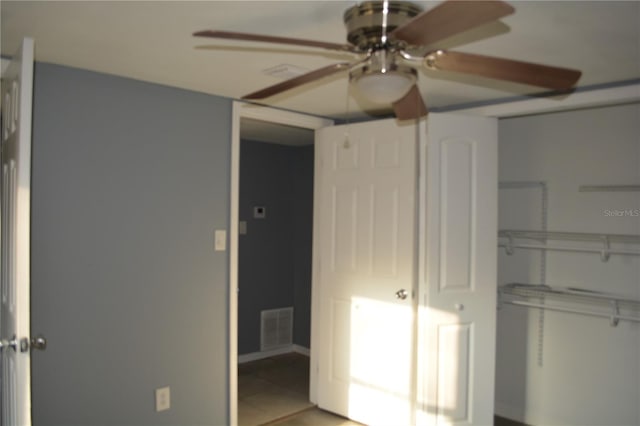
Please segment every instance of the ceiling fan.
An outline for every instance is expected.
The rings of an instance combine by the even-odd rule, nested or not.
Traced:
[[[366,97],[373,102],[392,105],[396,116],[399,120],[415,119],[426,115],[428,111],[416,84],[418,76],[416,68],[422,66],[430,70],[450,71],[515,82],[555,90],[566,90],[572,87],[582,75],[580,71],[487,56],[438,49],[433,46],[444,39],[512,14],[515,8],[500,0],[474,0],[469,1],[447,0],[437,6],[424,12],[418,5],[405,1],[366,1],[347,9],[344,15],[344,22],[347,29],[347,45],[320,41],[234,32],[210,30],[195,32],[194,36],[285,44],[331,50],[354,54],[356,58],[353,62],[336,63],[290,79],[244,96],[248,100],[263,99],[348,69],[350,82]]]

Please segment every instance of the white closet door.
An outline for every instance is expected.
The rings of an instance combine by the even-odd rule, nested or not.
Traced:
[[[33,71],[33,40],[25,38],[21,48],[13,58],[2,79],[2,217],[1,238],[2,242],[0,328],[3,346],[2,351],[1,391],[2,395],[0,422],[1,426],[18,425],[25,426],[31,424],[30,365],[30,218],[31,131]]]
[[[319,267],[318,281],[319,313],[313,320],[318,322],[319,337],[316,349],[319,353],[317,402],[320,407],[368,425],[408,425],[413,423],[414,391],[414,292],[416,252],[416,126],[398,126],[396,120],[384,120],[366,123],[324,128],[316,132],[317,179],[316,218],[320,222],[317,228]]]
[[[421,258],[420,284],[421,292],[419,353],[421,385],[419,389],[419,423],[433,425],[493,425],[494,399],[497,226],[497,120],[489,118],[457,116],[449,114],[430,114],[427,123],[427,142],[421,155],[422,169],[427,171],[421,178],[421,187],[427,190],[421,197]]]

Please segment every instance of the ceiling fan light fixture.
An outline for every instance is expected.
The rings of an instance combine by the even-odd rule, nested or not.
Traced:
[[[389,71],[385,72],[377,72],[365,73],[351,78],[352,83],[361,94],[371,102],[379,104],[390,104],[399,100],[407,94],[416,81],[416,77],[415,72]]]
[[[350,81],[362,95],[373,103],[382,104],[390,104],[396,102],[406,95],[417,80],[417,71],[412,67],[399,61],[397,51],[390,49],[388,50],[384,48],[371,52],[365,65],[353,68],[350,73]]]

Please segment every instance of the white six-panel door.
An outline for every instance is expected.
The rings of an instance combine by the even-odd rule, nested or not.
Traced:
[[[2,343],[1,411],[0,422],[2,426],[31,425],[30,370],[30,314],[29,310],[30,262],[30,196],[32,90],[33,76],[33,40],[25,38],[21,49],[13,58],[6,72],[2,77],[2,209],[1,239],[2,243],[0,328]]]
[[[414,389],[414,300],[416,249],[415,245],[416,197],[416,132],[413,126],[399,127],[394,119],[360,124],[324,128],[316,131],[317,174],[319,193],[316,199],[316,218],[320,220],[318,239],[319,254],[319,293],[319,314],[318,367],[318,387],[317,402],[320,407],[368,425],[407,425],[413,423]],[[396,297],[398,291],[406,291],[405,299]]]

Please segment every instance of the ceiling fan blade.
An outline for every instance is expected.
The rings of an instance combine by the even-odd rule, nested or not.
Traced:
[[[431,45],[446,38],[490,22],[497,20],[514,12],[514,8],[507,3],[497,0],[484,0],[468,1],[448,0],[431,9],[424,12],[394,30],[391,34],[395,39],[402,40],[411,45]]]
[[[581,75],[581,71],[493,57],[459,52],[436,51],[425,55],[425,65],[431,69],[457,72],[478,75],[484,77],[521,83],[556,90],[565,90],[573,87]]]
[[[325,77],[346,69],[350,68],[350,63],[336,63],[293,78],[249,94],[242,97],[242,99],[254,100],[255,99],[263,99],[300,86]]]
[[[398,120],[403,120],[416,119],[428,115],[428,110],[423,100],[417,85],[414,85],[404,97],[393,103],[394,112]]]
[[[193,36],[226,39],[247,41],[251,41],[284,44],[310,47],[341,51],[353,52],[355,47],[345,44],[340,44],[311,40],[299,39],[264,35],[244,33],[210,30],[206,30],[193,33]]]

